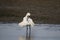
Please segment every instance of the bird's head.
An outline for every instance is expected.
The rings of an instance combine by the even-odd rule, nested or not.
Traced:
[[[25,15],[27,16],[30,16],[31,14],[29,12]]]

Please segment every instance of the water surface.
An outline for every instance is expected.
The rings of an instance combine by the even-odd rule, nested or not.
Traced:
[[[27,39],[30,40],[60,40],[60,25],[58,24],[36,24],[35,26],[31,28],[32,32],[31,30],[31,39]],[[0,23],[0,40],[27,40],[26,35],[26,27],[21,27],[17,25],[19,24],[15,23]]]

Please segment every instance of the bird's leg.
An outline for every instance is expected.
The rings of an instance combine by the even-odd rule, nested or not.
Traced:
[[[26,37],[28,37],[28,26],[26,26]]]
[[[26,40],[31,40],[31,27],[32,26],[28,25],[27,25],[26,29],[27,27],[26,32]]]
[[[29,39],[31,35],[31,26],[29,24]]]

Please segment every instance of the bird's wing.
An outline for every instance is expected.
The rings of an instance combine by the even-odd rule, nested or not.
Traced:
[[[31,26],[34,26],[34,23],[32,19],[30,18],[29,17],[28,21]]]
[[[26,17],[24,17],[22,22],[19,23],[19,27],[20,25],[21,27],[26,26],[28,22],[27,23]]]

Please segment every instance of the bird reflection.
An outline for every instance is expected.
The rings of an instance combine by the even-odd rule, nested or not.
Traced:
[[[31,37],[26,36],[26,37],[21,36],[20,38],[19,36],[19,40],[31,40]]]
[[[31,37],[26,37],[26,40],[31,40]]]
[[[20,35],[19,40],[25,40],[25,37],[21,36]]]

